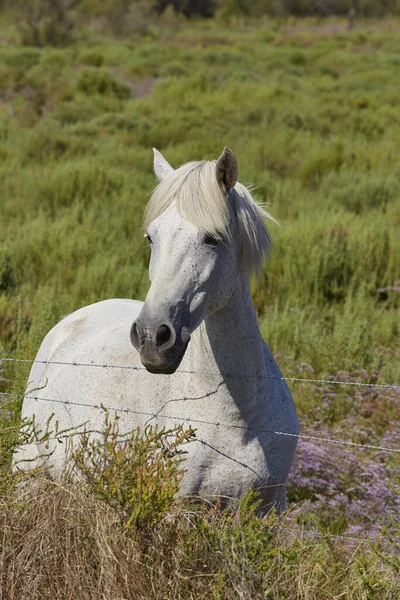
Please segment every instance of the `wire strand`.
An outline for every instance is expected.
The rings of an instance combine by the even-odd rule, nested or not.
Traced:
[[[36,402],[46,402],[90,408],[98,410],[107,410],[113,412],[120,412],[128,414],[135,414],[149,417],[157,419],[162,418],[174,420],[178,422],[196,423],[228,428],[244,430],[245,431],[255,431],[272,434],[276,435],[336,444],[391,453],[400,453],[400,449],[369,444],[363,444],[346,440],[339,440],[332,438],[278,431],[268,429],[260,427],[250,427],[242,425],[226,424],[228,423],[210,421],[203,419],[198,419],[189,417],[169,415],[162,413],[157,414],[146,411],[137,411],[132,409],[107,406],[100,404],[90,404],[82,402],[72,401],[66,401],[58,399],[52,399],[35,396],[27,396],[24,398],[33,400]]]
[[[243,379],[255,378],[258,379],[269,379],[282,380],[296,382],[325,384],[346,385],[360,387],[400,389],[400,384],[356,382],[346,380],[324,379],[320,379],[293,377],[286,377],[255,375],[239,375],[231,373],[226,373],[191,370],[187,370],[181,369],[176,374],[195,374],[211,376],[219,376],[224,378]],[[100,364],[96,363],[81,363],[73,361],[69,362],[65,361],[53,361],[33,359],[22,359],[6,357],[0,357],[0,362],[24,363],[33,364],[35,363],[47,365],[58,365],[78,367],[118,369],[122,369],[136,371],[146,371],[145,367],[126,365]]]

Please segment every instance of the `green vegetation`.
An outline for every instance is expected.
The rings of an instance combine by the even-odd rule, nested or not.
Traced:
[[[89,491],[106,503],[120,511],[119,517],[128,528],[135,525],[139,528],[159,523],[171,508],[175,497],[178,492],[183,474],[183,470],[179,468],[184,459],[183,445],[196,439],[192,428],[185,430],[181,424],[170,430],[162,429],[148,425],[143,432],[138,428],[129,434],[120,434],[118,423],[118,416],[114,419],[106,412],[102,435],[98,438],[94,438],[86,431],[81,435],[78,447],[73,451],[71,462],[81,481],[85,483]]]
[[[333,33],[324,26],[307,28],[306,21],[296,27],[271,24],[226,30],[212,22],[182,26],[159,32],[157,39],[139,38],[125,42],[96,38],[63,50],[23,48],[9,44],[0,49],[1,214],[0,219],[0,317],[2,354],[32,358],[46,331],[64,314],[93,301],[115,296],[143,298],[146,292],[148,252],[140,230],[143,210],[154,183],[151,147],[156,146],[174,165],[205,156],[216,157],[225,143],[233,148],[239,160],[241,181],[257,185],[256,198],[267,203],[282,227],[270,225],[276,249],[254,294],[263,332],[275,353],[281,354],[287,376],[294,374],[297,363],[307,363],[318,376],[344,369],[365,368],[374,380],[390,382],[400,379],[400,368],[394,353],[398,339],[398,294],[389,290],[380,294],[378,289],[393,286],[398,278],[399,236],[400,161],[397,148],[399,95],[396,76],[399,63],[398,27],[392,22],[365,26],[356,31]]]
[[[356,21],[361,17],[379,17],[400,15],[400,0],[310,0],[0,0],[0,8],[5,5],[15,20],[22,44],[41,46],[48,44],[56,46],[63,45],[74,39],[74,28],[77,26],[86,28],[88,24],[107,29],[117,35],[123,35],[147,31],[158,15],[168,13],[187,17],[216,17],[225,21],[231,18],[258,18],[267,15],[277,18],[285,18],[289,16],[312,16],[325,17],[335,15],[348,16],[348,29],[353,28]]]
[[[141,233],[142,213],[155,182],[152,172],[152,146],[159,148],[173,165],[204,157],[217,158],[225,144],[233,149],[239,161],[241,182],[258,185],[255,195],[281,224],[270,226],[275,248],[258,285],[254,281],[254,299],[262,331],[287,376],[387,383],[400,382],[399,325],[400,191],[400,132],[398,72],[400,64],[399,21],[361,22],[350,32],[343,21],[243,21],[225,18],[188,24],[168,10],[125,40],[101,34],[99,28],[72,31],[75,43],[59,48],[21,45],[21,32],[11,26],[9,12],[0,23],[0,233],[0,356],[33,358],[45,334],[62,316],[86,304],[110,297],[144,298],[148,287],[147,266],[149,255]],[[276,530],[260,559],[270,580],[249,576],[254,583],[246,598],[394,598],[397,567],[360,548],[354,557],[330,541],[297,537],[282,544]],[[227,534],[223,546],[237,562],[223,561],[220,537],[217,545],[199,528],[182,531],[183,524],[164,524],[166,531],[151,538],[155,554],[166,550],[162,537],[171,526],[174,550],[162,565],[152,562],[153,578],[166,585],[165,573],[185,564],[185,579],[174,579],[168,598],[234,598],[242,570],[243,530],[235,530],[233,516],[194,516]],[[399,414],[394,390],[371,390],[362,395],[359,389],[295,383],[293,389],[304,431],[364,443],[395,445]],[[106,510],[100,500],[74,488],[77,516],[56,535],[88,536],[98,511]],[[27,524],[33,540],[40,530],[52,497],[62,510],[71,494],[44,482],[34,521]],[[4,363],[0,391],[22,394],[30,365]],[[315,507],[326,491],[297,476],[289,494],[292,502]],[[316,515],[317,526],[330,533],[342,532],[355,521],[346,523],[333,510],[327,492],[325,508]],[[123,557],[115,532],[112,541],[121,580],[128,558],[143,562],[148,548],[134,539]],[[23,519],[12,544],[25,540],[27,512],[10,497],[4,500],[5,523]],[[362,453],[363,460],[378,461],[385,474],[385,495],[398,471],[397,456]],[[18,401],[2,406],[1,427],[18,427]],[[349,502],[355,501],[354,482],[341,473],[339,489]],[[1,465],[4,469],[14,441],[1,441]],[[346,459],[354,479],[360,476],[357,501],[363,498],[362,477],[353,463]],[[179,588],[180,584],[206,586],[204,572],[216,574],[207,587]],[[86,504],[94,509],[87,524],[79,517]],[[135,596],[161,598],[161,587],[155,591]],[[116,517],[98,535],[109,535]],[[249,543],[249,565],[258,551]],[[98,555],[95,569],[102,570],[104,556]],[[367,518],[359,524],[361,533],[369,527]],[[307,590],[300,597],[294,589]],[[68,597],[91,597],[74,593]]]
[[[202,501],[174,499],[184,454],[176,445],[192,439],[192,430],[178,426],[169,432],[148,426],[141,441],[139,429],[120,438],[117,424],[106,415],[101,441],[90,443],[86,435],[75,449],[69,469],[79,469],[83,479],[78,483],[70,480],[71,470],[55,483],[40,469],[33,474],[15,473],[1,479],[9,485],[0,487],[0,553],[2,564],[1,592],[7,597],[16,599],[30,597],[90,600],[94,598],[145,600],[153,599],[214,598],[219,600],[281,598],[327,600],[343,598],[353,600],[397,598],[399,590],[398,528],[384,540],[364,547],[356,538],[340,539],[319,532],[310,521],[297,522],[289,516],[282,519],[271,513],[262,520],[257,514],[257,494],[249,494],[225,508]]]

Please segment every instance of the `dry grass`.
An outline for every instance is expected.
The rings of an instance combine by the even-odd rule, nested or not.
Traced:
[[[175,520],[166,520],[160,528],[143,530],[125,527],[116,510],[74,485],[57,483],[46,478],[40,478],[26,489],[17,491],[11,501],[2,504],[0,509],[1,521],[1,547],[0,562],[1,584],[0,597],[10,599],[37,598],[88,599],[146,599],[179,598],[184,587],[196,588],[196,597],[208,597],[212,589],[213,572],[196,572],[196,563],[192,575],[183,563],[187,560],[185,545],[178,544],[179,528]],[[193,575],[195,583],[189,582]]]
[[[31,489],[15,497],[13,503],[2,507],[1,524],[3,542],[0,563],[3,597],[12,599],[33,598],[97,599],[104,598],[149,598],[142,572],[138,542],[132,532],[122,532],[118,519],[111,509],[83,492],[46,480],[38,480]]]
[[[373,553],[364,551],[362,547],[345,548],[310,536],[301,536],[298,531],[287,535],[287,525],[271,517],[271,521],[260,521],[246,504],[232,511],[223,511],[216,507],[199,506],[189,509],[181,504],[175,506],[174,516],[166,518],[155,527],[127,528],[118,511],[75,484],[55,482],[41,475],[29,484],[17,487],[0,503],[0,598],[9,600],[32,599],[99,600],[144,599],[163,600],[217,598],[221,600],[275,598],[292,598],[308,600],[383,598],[395,598],[395,581],[392,571],[375,560]]]

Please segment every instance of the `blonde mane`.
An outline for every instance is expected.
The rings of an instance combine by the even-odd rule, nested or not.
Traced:
[[[250,272],[254,271],[259,272],[265,255],[268,255],[272,244],[269,232],[263,219],[275,220],[265,210],[258,205],[247,188],[238,182],[229,194],[228,201],[217,180],[216,173],[216,161],[199,161],[187,163],[174,171],[156,187],[146,208],[144,220],[145,229],[175,201],[178,212],[184,218],[192,223],[202,232],[213,237],[220,239],[224,238],[231,239],[229,200],[231,201],[233,215],[237,223],[240,248],[240,267]]]

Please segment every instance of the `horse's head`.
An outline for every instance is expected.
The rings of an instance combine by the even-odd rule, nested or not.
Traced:
[[[146,237],[151,247],[150,274],[151,286],[140,314],[131,329],[131,342],[140,353],[141,361],[149,372],[169,374],[175,372],[184,356],[191,334],[209,313],[220,310],[228,303],[238,280],[238,273],[256,268],[261,264],[263,253],[268,250],[270,239],[262,217],[267,215],[252,199],[246,188],[237,183],[238,169],[236,158],[230,149],[226,148],[218,161],[204,161],[188,163],[175,171],[159,152],[155,150],[154,169],[160,182],[149,201],[145,217]]]

